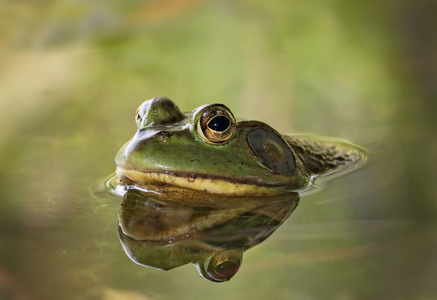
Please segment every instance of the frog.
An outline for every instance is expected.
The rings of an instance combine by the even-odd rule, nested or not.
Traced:
[[[138,129],[133,137],[121,147],[116,156],[116,173],[121,183],[138,188],[155,189],[161,192],[172,190],[186,190],[202,193],[236,197],[241,196],[251,197],[275,195],[290,192],[301,192],[310,188],[318,177],[328,177],[357,167],[366,160],[367,154],[363,148],[344,140],[305,134],[281,134],[269,125],[260,121],[237,119],[226,105],[219,103],[207,104],[197,107],[191,112],[182,112],[172,100],[166,97],[156,97],[142,103],[136,110],[135,121]]]

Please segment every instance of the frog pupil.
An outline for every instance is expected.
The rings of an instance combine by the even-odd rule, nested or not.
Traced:
[[[239,269],[239,265],[237,262],[229,261],[225,261],[216,266],[215,265],[214,271],[219,275],[225,278],[229,278],[233,276],[238,270]]]
[[[211,119],[208,123],[208,127],[212,130],[216,131],[221,132],[225,131],[230,125],[230,121],[228,117],[224,116],[215,116],[215,117]]]

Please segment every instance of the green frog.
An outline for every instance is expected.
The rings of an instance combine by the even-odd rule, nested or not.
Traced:
[[[351,169],[364,161],[366,157],[365,150],[346,141],[307,135],[282,135],[264,122],[239,120],[235,118],[231,110],[223,104],[209,104],[198,107],[192,112],[181,112],[174,102],[164,96],[143,102],[137,109],[135,118],[138,130],[132,139],[121,148],[116,156],[116,172],[122,184],[148,189],[157,189],[161,191],[180,189],[224,196],[267,196],[290,192],[301,192],[309,188],[317,177]]]

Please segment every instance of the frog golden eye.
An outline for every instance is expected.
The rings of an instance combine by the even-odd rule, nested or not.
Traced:
[[[135,121],[138,128],[140,128],[141,124],[142,117],[140,113],[141,104],[137,109],[135,115]]]
[[[228,142],[234,136],[236,129],[236,122],[234,117],[231,112],[226,106],[217,104],[209,107],[203,112],[198,122],[197,127],[197,133],[200,138],[204,141],[210,144],[222,144]]]
[[[207,256],[202,258],[196,265],[202,277],[208,280],[215,282],[221,282],[230,280],[238,271],[242,261],[243,250],[239,249],[227,249],[225,250],[221,250],[214,252]]]

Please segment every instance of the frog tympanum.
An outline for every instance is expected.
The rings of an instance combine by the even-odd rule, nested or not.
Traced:
[[[229,280],[237,271],[241,263],[243,252],[264,240],[283,222],[296,207],[299,197],[298,193],[311,188],[315,180],[351,170],[365,161],[367,155],[363,149],[346,141],[309,135],[282,135],[268,125],[258,121],[238,121],[229,108],[222,104],[204,105],[195,109],[192,113],[183,113],[170,99],[163,97],[146,101],[138,107],[135,118],[138,130],[134,137],[121,148],[116,156],[116,175],[108,182],[112,193],[124,197],[119,216],[119,234],[124,250],[133,261],[139,264],[166,270],[191,262],[195,264],[203,278],[217,282]]]

